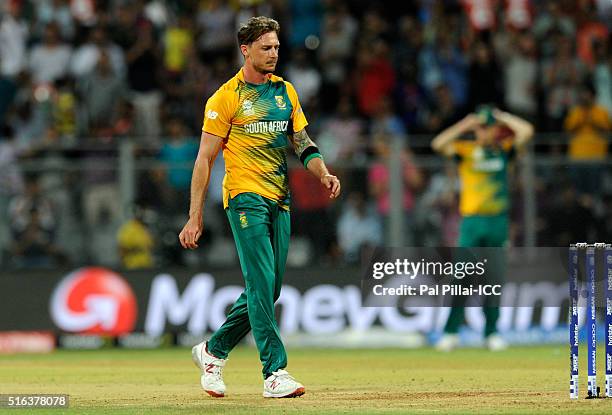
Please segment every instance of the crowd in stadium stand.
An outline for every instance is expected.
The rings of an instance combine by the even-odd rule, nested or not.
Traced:
[[[607,161],[612,109],[612,2],[592,0],[422,0],[393,5],[365,0],[5,0],[0,13],[0,208],[7,229],[0,237],[5,256],[35,258],[25,264],[90,261],[127,265],[130,253],[155,250],[155,260],[134,261],[138,264],[201,263],[201,258],[177,249],[176,230],[187,211],[191,167],[196,156],[205,100],[242,65],[235,36],[239,24],[254,15],[269,15],[281,23],[281,53],[277,73],[295,85],[310,124],[309,131],[346,186],[342,202],[334,207],[305,171],[295,168],[291,173],[296,243],[290,260],[299,265],[313,256],[330,261],[357,261],[362,248],[383,243],[389,207],[387,160],[391,135],[432,135],[462,118],[479,104],[490,103],[534,122],[538,133],[552,132],[561,138],[544,147],[536,145],[536,155],[566,155],[578,164],[537,171],[538,210],[537,232],[539,245],[563,245],[570,241],[612,237],[605,215],[612,209],[612,179]],[[456,178],[451,167],[429,170],[419,166],[418,157],[430,148],[416,148],[408,137],[403,162],[406,244],[452,245],[456,236]],[[138,158],[163,162],[138,174],[137,190],[138,213],[129,222],[121,224],[120,190],[115,159],[120,141],[133,137]],[[207,227],[202,249],[211,261],[235,261],[221,207],[220,186],[224,163],[220,156],[213,172]],[[514,243],[520,244],[520,188],[516,188]],[[64,167],[78,161],[83,169]]]

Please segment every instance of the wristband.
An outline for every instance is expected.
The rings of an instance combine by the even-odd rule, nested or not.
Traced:
[[[318,151],[316,152],[312,152],[303,159],[304,167],[306,170],[308,167],[308,162],[313,159],[315,158],[319,158],[322,160],[323,160],[323,156]],[[304,154],[305,153],[302,153],[302,157]],[[309,147],[307,148],[311,148],[313,147]]]

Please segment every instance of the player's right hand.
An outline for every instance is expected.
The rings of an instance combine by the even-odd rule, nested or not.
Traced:
[[[477,128],[483,124],[483,120],[478,114],[474,113],[470,113],[462,121],[468,130],[472,130]]]
[[[181,231],[179,235],[179,239],[181,244],[183,248],[190,249],[194,249],[198,247],[197,242],[201,235],[203,231],[203,224],[201,219],[194,219],[190,218]]]

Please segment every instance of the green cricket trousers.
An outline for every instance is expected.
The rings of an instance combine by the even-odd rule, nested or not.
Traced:
[[[239,343],[248,332],[252,330],[263,367],[262,372],[265,379],[273,372],[286,367],[287,357],[275,317],[274,304],[280,294],[285,267],[290,236],[290,213],[284,210],[274,201],[253,193],[242,193],[229,200],[226,211],[233,234],[245,283],[245,289],[232,307],[225,322],[213,335],[208,343],[208,351],[217,357],[225,359],[233,348]]]
[[[505,214],[490,216],[467,216],[463,218],[460,227],[458,247],[503,247],[507,243],[509,231],[509,217]],[[465,305],[465,298],[456,295],[452,301],[452,306],[450,314],[444,329],[445,333],[457,333],[464,320]],[[484,336],[489,336],[497,331],[496,324],[500,314],[498,297],[487,297],[483,305],[483,310],[485,317],[485,325]],[[495,263],[490,260],[488,267],[496,271],[492,273],[490,283],[504,283],[505,263],[504,258],[497,258]]]

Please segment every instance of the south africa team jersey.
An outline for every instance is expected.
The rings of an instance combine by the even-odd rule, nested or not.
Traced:
[[[241,69],[236,75],[218,89],[207,102],[204,116],[203,131],[223,138],[223,153],[226,169],[223,185],[224,208],[228,208],[228,200],[241,193],[252,192],[275,201],[284,209],[289,210],[290,199],[287,172],[286,148],[287,144],[287,135],[301,130],[308,124],[300,106],[297,94],[292,84],[275,75],[269,75],[267,82],[260,84],[252,84],[245,81]]]
[[[459,162],[459,176],[461,185],[460,198],[460,212],[462,216],[472,216],[476,215],[487,216],[498,215],[507,213],[509,208],[508,165],[514,154],[514,148],[510,142],[506,142],[501,148],[489,148],[478,145],[473,141],[461,140],[454,143],[454,150]]]

